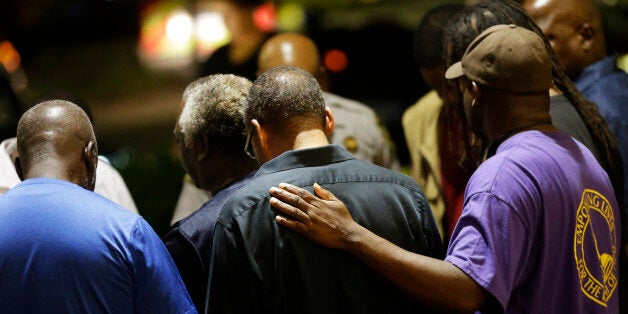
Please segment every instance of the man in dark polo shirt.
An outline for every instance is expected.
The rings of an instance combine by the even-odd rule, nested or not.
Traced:
[[[207,311],[211,313],[243,313],[264,312],[287,313],[416,313],[422,306],[370,269],[349,255],[313,244],[294,232],[278,226],[274,219],[276,214],[269,202],[269,188],[281,182],[288,182],[298,186],[311,186],[316,182],[346,199],[353,218],[374,229],[390,241],[410,251],[438,258],[442,257],[441,240],[428,204],[421,190],[411,178],[393,171],[357,159],[342,147],[328,144],[328,135],[333,129],[333,115],[325,105],[319,85],[311,74],[293,66],[279,66],[264,72],[253,84],[243,111],[247,126],[249,146],[261,166],[251,182],[236,192],[223,206],[216,225],[209,274]]]

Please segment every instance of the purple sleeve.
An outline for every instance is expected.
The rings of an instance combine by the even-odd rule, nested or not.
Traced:
[[[135,313],[197,313],[188,293],[173,261],[163,243],[147,223],[143,219],[139,219],[133,229],[130,242],[134,275],[133,289]]]
[[[469,197],[464,206],[462,215],[455,228],[448,250],[446,260],[460,269],[491,294],[492,294],[504,309],[519,278],[524,272],[524,268],[531,250],[531,242],[528,229],[516,212],[511,206],[490,193],[478,193]]]

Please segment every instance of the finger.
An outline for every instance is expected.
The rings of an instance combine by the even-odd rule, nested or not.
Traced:
[[[309,216],[305,212],[300,209],[282,201],[272,196],[269,201],[271,205],[290,217],[301,222],[306,222],[309,220]]]
[[[337,197],[334,194],[327,190],[323,188],[317,183],[315,183],[313,187],[315,192],[317,196],[324,200],[331,201],[339,201]]]
[[[306,225],[298,221],[290,219],[284,216],[278,215],[275,217],[275,221],[279,224],[297,232],[303,235],[307,235],[308,233],[308,229]]]
[[[279,183],[279,188],[284,190],[290,193],[298,196],[304,200],[306,202],[311,204],[313,200],[317,200],[319,199],[308,191],[304,189],[290,184],[284,183]]]
[[[300,204],[306,203],[301,201],[301,197],[300,196],[281,189],[273,186],[267,191],[269,192],[271,196],[275,197],[282,202],[299,207],[299,203]]]

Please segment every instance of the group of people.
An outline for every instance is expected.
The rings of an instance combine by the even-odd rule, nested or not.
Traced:
[[[208,73],[186,86],[173,134],[181,163],[188,176],[188,191],[205,202],[173,225],[171,231],[161,240],[142,217],[96,193],[99,164],[98,147],[90,119],[83,109],[67,100],[46,100],[29,109],[18,122],[16,139],[1,145],[10,151],[5,158],[19,180],[0,197],[0,306],[7,313],[69,312],[228,313],[398,313],[464,311],[523,313],[619,313],[626,259],[621,222],[625,213],[622,159],[626,159],[625,103],[628,99],[628,74],[614,67],[615,57],[606,55],[599,13],[591,0],[574,0],[566,7],[557,0],[526,0],[523,5],[507,0],[484,0],[469,6],[443,5],[428,11],[416,31],[415,52],[422,76],[434,90],[408,109],[402,120],[412,158],[412,177],[401,174],[389,138],[368,106],[329,93],[315,42],[300,33],[282,33],[264,39],[257,53],[257,77],[253,80],[237,73]]]

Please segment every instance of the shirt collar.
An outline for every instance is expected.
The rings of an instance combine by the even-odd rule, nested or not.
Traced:
[[[255,175],[257,177],[264,174],[287,170],[288,169],[326,165],[351,159],[355,159],[356,158],[352,155],[340,145],[325,145],[325,146],[303,149],[287,151],[267,162],[261,166]]]
[[[617,55],[613,55],[604,58],[586,67],[580,74],[574,82],[577,88],[581,91],[594,84],[601,78],[616,71],[617,69],[616,63],[617,61]]]

